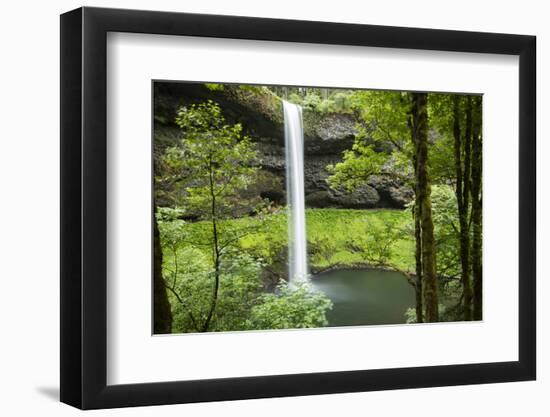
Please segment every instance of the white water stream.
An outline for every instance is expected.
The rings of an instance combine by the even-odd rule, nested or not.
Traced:
[[[303,152],[304,146],[302,112],[302,107],[283,100],[285,132],[286,176],[287,204],[289,216],[289,283],[295,283],[306,280],[308,276],[307,255],[305,209],[304,176],[304,156]]]

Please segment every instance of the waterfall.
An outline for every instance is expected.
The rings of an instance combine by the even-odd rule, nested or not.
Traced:
[[[289,217],[288,225],[289,243],[289,283],[306,280],[308,275],[306,243],[305,205],[304,184],[304,158],[303,151],[304,145],[302,115],[302,110],[299,106],[283,100],[285,132],[286,178],[287,202]]]

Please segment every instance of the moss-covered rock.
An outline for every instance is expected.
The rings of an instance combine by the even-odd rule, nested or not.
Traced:
[[[175,83],[163,83],[154,84],[154,153],[156,162],[167,146],[172,146],[181,138],[181,134],[174,121],[178,107],[210,100],[217,102],[221,107],[228,123],[241,123],[245,134],[251,137],[257,145],[259,153],[259,163],[262,167],[257,183],[250,188],[250,192],[256,192],[261,196],[279,204],[285,201],[285,189],[284,118],[281,99],[266,88],[259,86],[245,86],[225,84]],[[312,207],[331,207],[360,208],[383,207],[402,208],[412,197],[412,190],[393,179],[387,178],[375,179],[354,193],[339,192],[329,189],[325,179],[329,176],[325,166],[341,161],[342,151],[351,148],[356,134],[358,121],[350,112],[334,113],[323,113],[307,108],[303,110],[304,132],[304,150],[305,154],[304,169],[306,201]]]

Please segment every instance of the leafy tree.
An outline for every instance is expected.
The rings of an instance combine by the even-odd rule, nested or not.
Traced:
[[[367,181],[370,177],[381,173],[384,165],[388,158],[386,154],[375,150],[373,145],[370,145],[359,139],[354,142],[351,150],[344,151],[343,156],[343,161],[335,164],[327,165],[327,171],[331,174],[327,181],[330,186],[335,189],[342,188],[348,192],[351,192],[359,186]]]
[[[210,263],[201,251],[185,244],[191,239],[191,233],[186,222],[177,218],[183,211],[179,208],[160,208],[157,213],[160,240],[164,257],[163,269],[164,273],[164,286],[170,292],[173,306],[175,303],[174,314],[175,328],[190,331],[201,331],[200,325],[203,321],[204,311],[208,309],[211,304],[197,306],[197,300],[210,300],[209,294],[203,294],[210,291],[209,278],[211,274]],[[184,312],[186,321],[181,318]]]
[[[416,260],[416,277],[415,286],[417,305],[417,321],[424,321],[424,309],[428,321],[437,321],[438,317],[436,270],[433,225],[431,211],[428,145],[428,102],[426,93],[414,93],[379,91],[361,91],[354,94],[355,110],[365,122],[358,125],[359,131],[352,149],[344,153],[342,162],[326,167],[331,175],[328,179],[329,185],[334,188],[342,187],[350,191],[375,174],[383,174],[397,176],[415,187],[415,203],[413,213],[415,222]],[[380,152],[380,148],[386,148],[389,143],[390,158],[387,152]]]
[[[370,263],[377,265],[387,265],[393,254],[394,245],[405,236],[405,230],[400,224],[400,219],[395,217],[386,219],[384,223],[372,222],[367,216],[363,221],[362,232],[360,236],[348,242],[347,247],[351,252],[360,253]]]
[[[211,300],[212,282],[215,272],[212,267],[210,257],[203,251],[191,245],[182,244],[172,254],[166,246],[167,254],[164,267],[167,285],[170,290],[174,307],[174,329],[185,332],[204,332],[203,324],[211,307]],[[261,288],[260,271],[262,267],[262,262],[243,252],[235,251],[222,260],[219,290],[216,311],[208,331],[241,330],[246,330],[246,319],[252,306],[256,304]],[[168,225],[171,222],[164,222],[165,232],[171,233],[179,228]]]
[[[471,172],[472,182],[471,189],[472,211],[471,215],[473,226],[472,249],[473,295],[473,319],[478,321],[482,319],[482,258],[482,127],[482,98],[479,96],[473,99],[472,132],[472,165]]]
[[[481,162],[482,155],[481,146],[481,96],[434,94],[432,99],[431,116],[434,126],[442,137],[438,144],[443,145],[438,147],[432,164],[442,180],[446,179],[448,183],[454,184],[459,221],[458,226],[460,261],[464,320],[481,319],[481,302],[482,298],[481,271]],[[451,160],[454,164],[444,163]]]
[[[218,300],[215,314],[208,331],[226,331],[287,328],[317,327],[326,325],[326,311],[331,305],[330,300],[322,294],[312,292],[308,285],[289,286],[282,279],[274,293],[263,293],[261,271],[266,265],[266,260],[256,257],[254,251],[245,251],[235,248],[222,259]],[[164,262],[164,275],[174,309],[174,329],[183,332],[203,332],[201,325],[210,307],[210,296],[214,272],[208,255],[202,250],[190,244],[202,231],[193,230],[193,225],[182,220],[170,218],[167,210],[161,210],[159,224],[161,241],[166,254]],[[195,225],[204,226],[202,222]]]
[[[436,185],[432,187],[431,199],[432,203],[432,217],[434,225],[434,229],[438,276],[445,278],[455,278],[460,277],[460,261],[459,250],[460,244],[459,221],[456,196],[453,189],[450,185]]]
[[[344,151],[342,162],[328,166],[327,169],[331,175],[328,179],[329,185],[333,188],[342,188],[351,191],[368,180],[370,176],[383,174],[399,178],[405,182],[412,182],[412,161],[413,147],[409,139],[410,135],[409,116],[411,106],[409,93],[386,91],[355,91],[350,98],[352,108],[361,121],[356,125],[358,132],[351,150]]]
[[[242,134],[241,124],[227,125],[217,103],[210,101],[179,109],[176,121],[183,134],[179,144],[166,150],[163,161],[172,180],[183,192],[181,206],[159,209],[158,216],[161,243],[166,254],[164,261],[165,281],[174,309],[174,328],[196,332],[274,328],[309,327],[326,324],[325,312],[331,303],[326,297],[301,287],[295,288],[282,284],[275,294],[262,295],[262,273],[266,265],[266,257],[271,263],[280,254],[279,240],[275,248],[271,248],[271,241],[265,237],[265,230],[285,225],[280,216],[271,212],[261,199],[245,191],[257,174],[255,149],[249,138]],[[269,249],[252,248],[243,252],[243,242],[252,237],[254,242],[266,239]],[[192,217],[192,222],[183,220]]]
[[[353,99],[355,112],[363,122],[358,124],[358,133],[354,145],[357,149],[349,151],[344,156],[343,162],[327,168],[332,175],[329,179],[329,185],[334,188],[343,185],[348,190],[367,179],[369,175],[378,174],[384,174],[398,177],[402,181],[412,186],[417,191],[414,176],[417,166],[415,154],[415,141],[411,134],[411,94],[404,92],[382,91],[359,91],[354,93]],[[415,289],[417,318],[418,322],[423,322],[422,241],[420,218],[421,214],[419,200],[415,199],[416,203],[412,211],[415,224],[415,253],[416,275],[413,285]],[[391,157],[377,150],[386,149],[391,153]]]
[[[223,257],[231,250],[242,236],[254,232],[245,228],[234,227],[234,223],[222,221],[235,217],[238,213],[259,211],[262,203],[260,199],[243,197],[243,192],[252,182],[257,169],[254,165],[257,153],[249,137],[243,135],[241,124],[230,125],[226,123],[219,106],[211,100],[207,102],[179,108],[175,121],[182,131],[182,140],[178,145],[167,149],[164,161],[185,189],[183,209],[198,214],[200,219],[208,221],[211,225],[210,231],[204,236],[194,236],[195,244],[210,246],[212,269],[212,292],[206,317],[198,324],[200,331],[208,331],[215,313],[219,296]]]

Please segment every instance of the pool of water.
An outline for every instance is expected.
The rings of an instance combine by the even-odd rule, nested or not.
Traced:
[[[326,314],[330,326],[373,325],[406,323],[405,313],[408,308],[415,306],[415,295],[413,287],[408,283],[404,275],[398,272],[371,269],[367,270],[339,270],[326,272],[313,276],[311,280],[314,289],[327,295],[333,301],[333,309]]]

